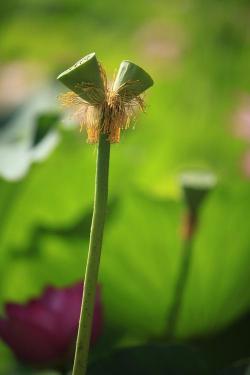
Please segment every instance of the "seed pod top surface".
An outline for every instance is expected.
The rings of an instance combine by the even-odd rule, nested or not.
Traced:
[[[96,53],[90,53],[78,61],[73,66],[66,70],[57,77],[57,79],[87,102],[91,104],[96,104],[100,103],[104,100],[105,96],[105,92],[103,78],[101,72],[100,66],[96,58]]]
[[[153,81],[149,74],[137,65],[129,61],[124,60],[120,65],[115,81],[113,85],[113,90],[118,92],[121,97],[125,100],[128,101],[141,94],[146,90],[153,85]]]

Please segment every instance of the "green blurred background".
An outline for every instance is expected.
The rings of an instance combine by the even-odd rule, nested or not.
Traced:
[[[146,114],[142,114],[135,126],[122,135],[121,144],[112,146],[110,184],[110,200],[100,275],[105,311],[105,334],[109,340],[123,344],[143,341],[160,336],[165,332],[167,314],[171,301],[180,261],[181,247],[180,227],[185,209],[178,181],[179,173],[185,169],[202,168],[213,170],[218,178],[218,186],[209,196],[202,209],[187,288],[177,330],[178,338],[182,340],[213,335],[226,328],[250,309],[249,281],[250,267],[250,158],[248,153],[250,137],[250,3],[246,0],[220,0],[135,1],[35,0],[11,0],[0,4],[0,49],[1,53],[0,70],[0,295],[1,309],[7,301],[25,301],[40,294],[44,287],[49,284],[61,286],[68,285],[82,278],[87,249],[92,206],[96,147],[86,144],[84,135],[66,118],[61,119],[62,112],[57,101],[58,94],[66,90],[56,82],[56,76],[84,55],[94,50],[111,78],[121,60],[128,59],[144,67],[154,77],[155,85],[146,95],[147,109]],[[8,349],[0,343],[0,372],[4,374],[14,361]],[[50,130],[37,135],[36,130],[43,113]],[[34,133],[38,136],[36,145],[33,140]],[[52,137],[42,146],[45,137]]]

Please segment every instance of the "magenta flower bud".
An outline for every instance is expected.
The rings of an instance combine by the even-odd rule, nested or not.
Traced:
[[[47,287],[41,297],[30,301],[24,305],[13,303],[9,303],[5,305],[6,314],[6,318],[0,318],[0,337],[12,350],[19,361],[30,366],[48,368],[61,368],[66,367],[72,356],[72,350],[75,343],[80,313],[81,303],[83,288],[82,283],[77,283],[71,287],[61,288]],[[103,314],[100,293],[100,288],[97,288],[94,314],[92,330],[91,342],[95,343],[100,335],[102,330],[103,322]]]

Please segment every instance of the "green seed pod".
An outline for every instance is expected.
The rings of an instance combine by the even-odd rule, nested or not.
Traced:
[[[113,85],[113,90],[118,92],[121,97],[126,101],[128,101],[134,98],[142,93],[146,90],[153,85],[153,81],[149,74],[145,72],[142,68],[133,63],[129,61],[125,60],[120,65],[115,81]]]
[[[216,184],[217,180],[215,175],[211,172],[205,171],[189,171],[181,175],[181,184],[183,191],[185,200],[189,210],[193,213],[197,213],[198,209],[199,209],[208,193],[213,189]]]
[[[77,62],[71,67],[59,75],[57,78],[60,81],[71,90],[81,97],[85,101],[91,104],[98,104],[102,102],[105,98],[105,94],[104,83],[99,64],[96,58],[95,53],[91,53],[81,59]]]

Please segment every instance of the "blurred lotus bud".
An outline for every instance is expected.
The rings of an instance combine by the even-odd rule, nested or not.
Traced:
[[[236,136],[246,141],[250,141],[250,99],[249,95],[244,95],[242,99],[239,107],[236,112],[234,116],[233,123],[233,131],[235,135]]]
[[[196,229],[198,218],[198,211],[207,195],[214,187],[217,181],[216,177],[212,172],[200,171],[189,171],[191,172],[186,172],[181,175],[181,185],[183,192],[184,197],[187,207],[187,211],[186,216],[184,216],[183,230],[182,234],[184,238],[191,238]]]
[[[245,179],[250,179],[250,151],[248,150],[242,155],[241,166],[242,173]]]
[[[6,318],[0,318],[0,337],[12,350],[16,357],[21,363],[36,368],[61,369],[67,368],[67,364],[72,360],[72,355],[76,337],[80,312],[83,288],[82,283],[77,283],[71,287],[61,288],[48,287],[40,298],[34,299],[24,305],[13,303],[9,303],[5,305],[6,314]],[[93,322],[91,342],[95,343],[100,335],[102,330],[103,322],[103,315],[100,294],[100,288],[98,288],[96,294],[96,298]]]

